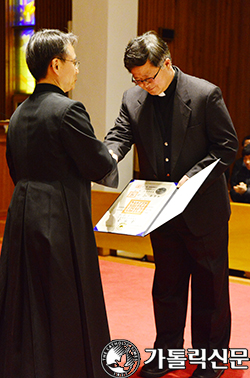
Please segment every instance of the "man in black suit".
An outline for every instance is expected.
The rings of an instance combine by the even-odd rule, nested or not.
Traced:
[[[223,173],[234,160],[238,146],[237,136],[229,114],[223,100],[221,90],[216,86],[204,80],[185,74],[177,67],[173,66],[167,44],[154,32],[149,32],[130,41],[125,51],[124,61],[125,66],[132,75],[132,81],[137,85],[124,93],[119,115],[114,126],[108,133],[104,142],[119,162],[135,143],[137,148],[140,170],[140,179],[178,182],[178,186],[182,185],[191,177],[217,159],[220,161],[199,190],[183,213],[151,233],[151,238],[156,268],[153,289],[154,309],[157,333],[154,348],[178,349],[183,347],[183,338],[186,316],[189,280],[191,276],[192,294],[192,346],[198,350],[205,349],[208,358],[212,355],[213,349],[228,349],[231,321],[228,288],[228,222],[230,214],[230,206],[226,181]],[[141,376],[151,378],[160,377],[171,371],[165,359],[163,369],[159,369],[158,362],[155,358],[151,363],[143,365]],[[200,364],[193,374],[192,378],[218,378],[224,371],[207,362],[206,369],[201,369]]]

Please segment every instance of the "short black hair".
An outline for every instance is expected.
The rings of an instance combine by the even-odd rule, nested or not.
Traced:
[[[67,47],[70,45],[74,45],[77,41],[77,37],[72,33],[66,33],[56,29],[42,29],[42,30],[35,32],[31,37],[28,43],[26,51],[26,61],[29,69],[34,78],[38,81],[46,76],[49,64],[56,56],[60,59],[64,59],[67,54]]]
[[[124,64],[130,73],[134,67],[145,65],[148,60],[152,65],[157,67],[161,66],[168,57],[171,61],[171,55],[167,43],[160,38],[158,34],[154,31],[148,31],[141,36],[131,39],[127,46],[125,50],[124,59]]]

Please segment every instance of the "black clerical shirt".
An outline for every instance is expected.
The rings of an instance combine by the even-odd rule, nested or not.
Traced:
[[[162,143],[164,151],[164,162],[166,181],[171,181],[170,172],[171,174],[171,132],[172,126],[173,106],[175,91],[176,88],[178,71],[175,69],[175,75],[172,81],[169,86],[164,93],[166,95],[160,96],[153,96],[154,107],[155,109],[156,119],[161,131],[162,139]]]

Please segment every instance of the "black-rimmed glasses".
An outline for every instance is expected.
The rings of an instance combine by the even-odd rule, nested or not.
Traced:
[[[141,85],[145,83],[145,84],[149,84],[153,82],[157,76],[160,71],[160,69],[163,67],[161,66],[160,66],[158,71],[157,72],[154,76],[155,77],[150,77],[143,80],[136,80],[132,75],[132,82],[137,85]]]

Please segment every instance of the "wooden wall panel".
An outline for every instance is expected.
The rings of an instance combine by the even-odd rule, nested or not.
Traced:
[[[250,2],[245,0],[139,0],[138,35],[150,29],[157,31],[161,28],[175,29],[175,39],[169,43],[173,63],[186,73],[207,79],[220,87],[234,123],[240,142],[246,134],[250,134],[250,72],[249,68],[250,54]],[[240,147],[238,155],[242,154]]]
[[[58,29],[63,31],[67,31],[68,22],[72,20],[72,0],[52,0],[54,1],[48,0],[36,0],[36,30],[43,28],[49,28]]]

